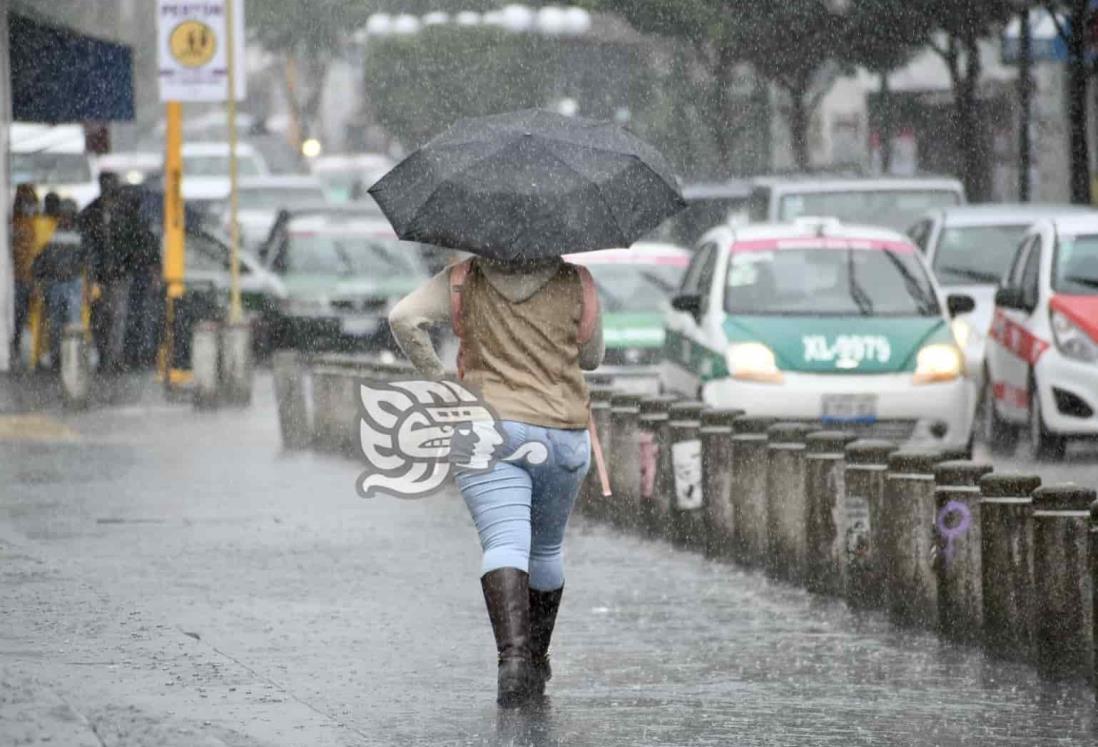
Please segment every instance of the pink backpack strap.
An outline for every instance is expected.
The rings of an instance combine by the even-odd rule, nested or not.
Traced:
[[[471,258],[450,267],[449,277],[450,291],[450,301],[451,323],[454,333],[460,341],[463,336],[463,323],[462,319],[463,301],[463,285],[471,269]]]
[[[596,286],[588,268],[581,265],[575,265],[576,269],[581,281],[582,293],[582,309],[577,340],[582,345],[588,342],[594,334],[599,314],[599,304]]]

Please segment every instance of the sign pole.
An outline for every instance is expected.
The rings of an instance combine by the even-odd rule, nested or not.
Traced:
[[[174,367],[174,302],[184,294],[185,260],[184,207],[182,195],[182,102],[169,100],[166,104],[166,126],[164,171],[163,278],[166,288],[166,304],[164,344],[161,356],[161,365],[163,381],[170,386]]]
[[[230,304],[229,319],[231,324],[238,324],[242,317],[239,275],[238,175],[237,148],[236,97],[236,40],[234,24],[234,0],[225,0],[227,75],[228,86],[227,109],[229,148],[230,204]]]

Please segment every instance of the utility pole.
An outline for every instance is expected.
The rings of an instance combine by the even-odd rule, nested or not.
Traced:
[[[230,324],[238,324],[242,318],[239,270],[238,178],[236,105],[236,52],[234,18],[234,0],[225,0],[226,17],[227,55],[227,67],[228,93],[226,102],[227,108],[229,152],[230,204],[230,301],[229,320]]]
[[[1033,74],[1032,34],[1030,19],[1030,9],[1023,6],[1019,16],[1019,71],[1018,82],[1019,118],[1018,128],[1019,136],[1019,161],[1018,190],[1020,202],[1031,201],[1032,162],[1031,122],[1032,116]]]

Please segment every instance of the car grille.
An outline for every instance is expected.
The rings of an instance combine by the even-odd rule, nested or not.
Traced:
[[[662,347],[641,348],[609,347],[605,351],[603,365],[623,366],[638,365],[648,365],[659,362],[662,357]]]

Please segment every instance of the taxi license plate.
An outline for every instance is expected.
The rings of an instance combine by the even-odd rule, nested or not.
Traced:
[[[872,424],[877,420],[877,396],[873,394],[834,394],[822,396],[820,418],[825,423],[853,423]]]

